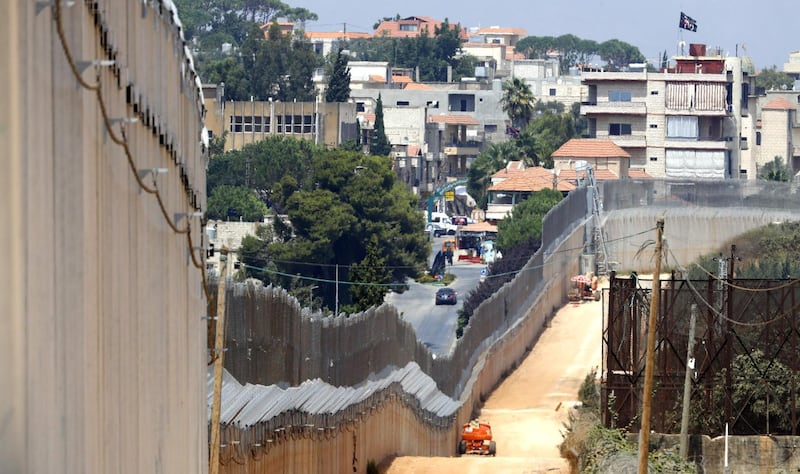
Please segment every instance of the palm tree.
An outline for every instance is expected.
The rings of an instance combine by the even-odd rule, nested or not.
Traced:
[[[503,83],[503,92],[501,100],[503,111],[507,113],[513,127],[519,130],[523,129],[532,117],[535,103],[535,99],[531,90],[527,83],[523,79],[517,78],[511,78]]]

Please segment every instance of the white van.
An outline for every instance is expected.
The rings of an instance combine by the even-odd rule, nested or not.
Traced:
[[[440,229],[444,229],[444,233],[451,235],[455,235],[457,228],[457,226],[452,223],[450,217],[446,213],[440,212],[431,212],[431,222],[437,224]],[[427,218],[427,211],[426,213],[426,220]]]

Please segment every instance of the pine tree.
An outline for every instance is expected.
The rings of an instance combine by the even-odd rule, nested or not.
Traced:
[[[349,99],[350,93],[350,83],[351,77],[348,65],[348,59],[346,55],[342,54],[341,48],[336,54],[336,56],[330,68],[328,76],[328,81],[325,99],[326,102],[345,102]]]
[[[351,268],[350,278],[359,284],[353,285],[350,290],[350,297],[357,311],[363,311],[373,306],[379,306],[383,303],[387,288],[384,284],[388,283],[391,277],[386,267],[386,260],[380,253],[377,236],[372,235],[366,249],[366,254],[363,260]]]
[[[372,138],[370,145],[370,154],[377,156],[388,156],[391,151],[391,146],[385,133],[382,100],[380,93],[377,100],[375,115],[375,121]]]

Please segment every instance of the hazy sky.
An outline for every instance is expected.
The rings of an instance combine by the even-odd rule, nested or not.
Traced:
[[[636,46],[650,62],[656,63],[664,50],[670,58],[679,52],[678,45],[680,41],[686,42],[685,55],[690,43],[704,43],[710,48],[718,47],[730,55],[744,55],[745,48],[757,69],[777,65],[781,70],[790,52],[800,50],[798,2],[789,0],[709,0],[699,1],[677,0],[550,0],[546,1],[530,0],[402,0],[397,2],[330,0],[283,0],[292,6],[306,8],[319,16],[319,21],[307,23],[306,29],[312,31],[341,31],[345,22],[349,31],[372,32],[372,25],[384,16],[427,16],[460,24],[464,27],[495,26],[524,28],[530,36],[555,36],[570,34],[599,43],[611,39],[617,39]],[[697,33],[677,28],[681,10],[697,21]]]

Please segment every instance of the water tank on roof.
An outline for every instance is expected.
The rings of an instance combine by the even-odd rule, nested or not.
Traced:
[[[689,47],[689,55],[692,56],[706,56],[706,45],[704,44],[690,44]]]

